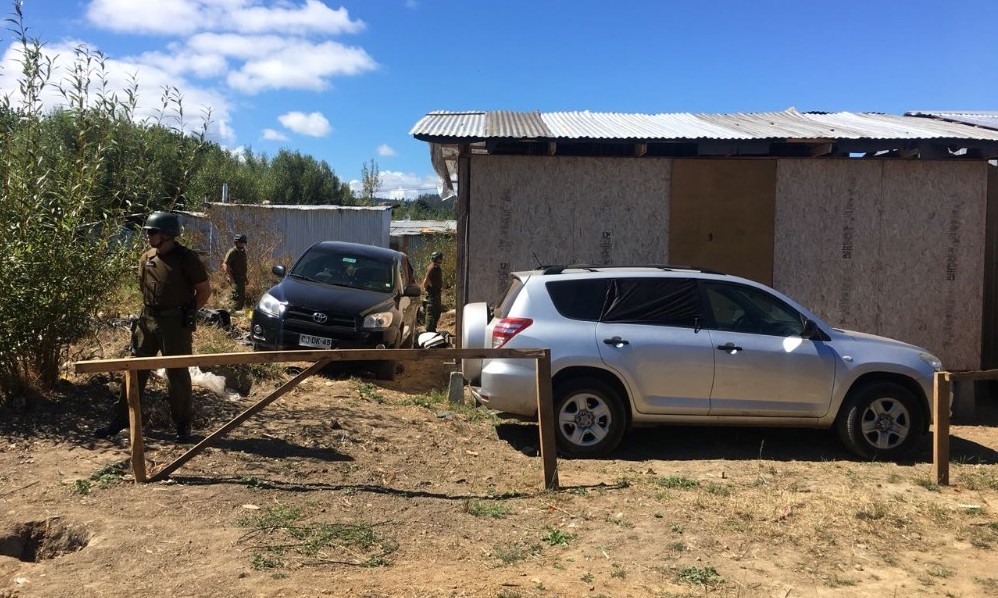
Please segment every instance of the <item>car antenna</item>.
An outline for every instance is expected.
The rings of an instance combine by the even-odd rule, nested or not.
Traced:
[[[537,263],[537,267],[540,268],[545,268],[544,264],[540,261],[535,252],[531,252],[533,257]]]

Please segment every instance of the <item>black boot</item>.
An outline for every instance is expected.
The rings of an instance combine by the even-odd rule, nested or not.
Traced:
[[[98,428],[94,430],[94,436],[97,438],[110,438],[116,436],[121,431],[127,427],[127,425],[116,422],[112,422],[104,426]]]
[[[176,442],[181,443],[188,443],[191,439],[191,425],[188,423],[177,424],[177,431]]]

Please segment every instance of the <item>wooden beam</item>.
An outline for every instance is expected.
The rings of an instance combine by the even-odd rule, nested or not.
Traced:
[[[555,434],[555,423],[552,386],[550,350],[545,349],[543,356],[537,359],[536,375],[538,419],[540,442],[540,454],[543,466],[544,484],[545,490],[558,490],[559,484],[557,466]]]
[[[302,381],[315,373],[328,364],[330,360],[323,360],[315,363],[284,384],[269,395],[255,404],[208,436],[174,461],[158,471],[151,477],[150,481],[160,481],[206,448],[215,440],[221,437],[250,417],[295,387]]]
[[[129,415],[130,451],[132,472],[136,482],[145,482],[147,477],[144,450],[143,432],[142,428],[143,424],[140,402],[140,394],[138,381],[139,373],[135,371],[125,371],[125,380],[126,397]]]
[[[647,143],[636,143],[634,146],[634,155],[637,157],[644,157],[647,153]]]
[[[557,143],[555,142],[548,142],[547,147],[547,154],[548,156],[552,156],[556,155],[557,151]]]
[[[207,354],[176,356],[136,357],[75,362],[75,373],[91,373],[199,366],[198,367],[240,364],[291,362],[312,362],[320,360],[343,361],[364,360],[368,361],[385,360],[415,361],[438,358],[442,360],[455,359],[512,358],[537,358],[543,355],[544,349],[331,349]]]
[[[933,381],[933,401],[932,405],[933,419],[933,462],[932,467],[933,477],[938,485],[949,485],[949,434],[950,404],[949,400],[951,388],[950,380],[947,372],[936,372]]]

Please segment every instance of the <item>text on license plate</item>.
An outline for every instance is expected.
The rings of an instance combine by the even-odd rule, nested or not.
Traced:
[[[299,345],[309,347],[325,349],[332,349],[332,338],[319,337],[303,334],[299,334]]]

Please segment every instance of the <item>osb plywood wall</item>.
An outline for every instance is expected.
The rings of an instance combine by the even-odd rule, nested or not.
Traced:
[[[507,287],[509,272],[534,268],[539,264],[566,264],[667,263],[668,195],[670,184],[670,160],[653,158],[613,159],[567,157],[471,156],[468,262],[470,266],[468,286],[468,302],[493,301]]]
[[[780,160],[777,170],[774,263],[774,286],[803,303],[834,326],[880,334],[923,346],[939,356],[947,369],[977,369],[980,365],[986,198],[985,162],[925,161]]]

